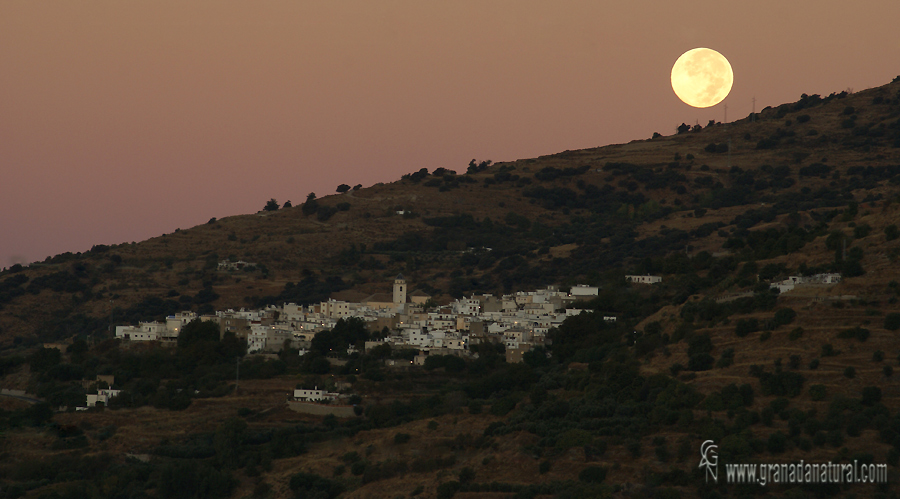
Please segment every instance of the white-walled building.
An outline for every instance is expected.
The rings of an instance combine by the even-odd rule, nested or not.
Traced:
[[[319,402],[327,400],[333,400],[337,398],[339,394],[337,393],[331,393],[324,390],[319,390],[316,386],[315,389],[310,390],[306,389],[295,389],[293,395],[295,400],[310,402]]]
[[[810,276],[790,276],[782,281],[778,282],[774,282],[770,284],[770,288],[777,288],[781,294],[792,290],[797,286],[810,285],[830,285],[840,283],[843,275],[836,273],[823,273]]]
[[[167,329],[171,336],[177,337],[183,326],[194,320],[198,317],[196,313],[189,311],[183,311],[167,317],[166,324]]]
[[[281,320],[288,321],[303,321],[305,318],[307,313],[303,306],[298,305],[294,303],[288,303],[284,304],[281,310]]]
[[[591,286],[579,284],[571,288],[570,295],[574,297],[579,297],[598,296],[599,288],[595,286]]]
[[[329,318],[337,320],[342,318],[351,317],[350,303],[343,301],[337,301],[329,299],[327,302],[322,302],[320,306],[321,314]]]
[[[462,315],[477,316],[481,310],[481,305],[480,301],[474,298],[463,298],[455,301],[452,305],[452,309],[454,313]]]
[[[271,327],[257,323],[252,325],[251,325],[249,334],[247,338],[247,353],[255,353],[265,351],[267,345],[268,333]]]
[[[217,270],[222,271],[232,271],[241,270],[247,267],[254,266],[255,268],[256,264],[255,263],[247,262],[240,260],[233,262],[227,259],[218,263]]]
[[[137,326],[116,326],[116,338],[132,341],[159,341],[168,334],[167,324],[156,322],[142,322]]]
[[[639,284],[653,284],[658,283],[662,281],[662,276],[640,275],[626,275],[626,280],[632,283]]]
[[[102,403],[105,407],[111,398],[117,397],[122,390],[106,389],[100,389],[97,394],[86,394],[86,403],[87,407],[95,407],[98,403]]]

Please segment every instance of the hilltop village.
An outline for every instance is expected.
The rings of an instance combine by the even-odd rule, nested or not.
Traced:
[[[489,294],[477,295],[456,300],[446,306],[437,306],[431,296],[419,291],[408,292],[408,284],[401,274],[393,282],[393,294],[378,293],[355,302],[333,299],[313,305],[305,306],[289,303],[257,310],[227,310],[208,315],[200,315],[187,311],[167,317],[166,322],[143,322],[136,326],[116,326],[116,337],[127,341],[153,341],[174,345],[183,326],[196,319],[215,322],[219,325],[220,335],[230,332],[247,341],[248,353],[278,353],[287,344],[304,355],[317,332],[333,329],[339,320],[354,318],[364,320],[370,332],[382,334],[383,340],[366,342],[366,350],[387,343],[393,348],[420,350],[414,362],[422,365],[428,354],[468,356],[468,345],[483,342],[504,343],[507,362],[521,362],[524,353],[545,343],[547,331],[557,327],[569,316],[579,314],[583,310],[570,307],[578,300],[589,300],[598,295],[598,287],[578,285],[565,292],[553,286],[540,290],[510,294],[497,297]],[[347,345],[347,354],[356,352],[355,345]],[[604,317],[608,321],[615,321],[617,317]]]

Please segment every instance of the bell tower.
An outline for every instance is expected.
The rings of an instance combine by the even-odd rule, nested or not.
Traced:
[[[405,304],[407,297],[407,287],[406,282],[402,274],[398,274],[394,281],[393,286],[393,302],[396,304]]]

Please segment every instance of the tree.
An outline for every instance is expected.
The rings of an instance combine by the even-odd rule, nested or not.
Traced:
[[[351,189],[349,185],[345,184],[341,184],[337,186],[336,192],[340,193],[344,193],[350,190]]]
[[[41,348],[28,357],[28,362],[32,371],[44,371],[60,363],[61,359],[61,353],[58,349],[52,348]]]
[[[579,481],[591,483],[602,483],[605,479],[607,474],[607,470],[605,467],[591,466],[584,469],[580,472],[578,477]]]
[[[290,200],[289,200],[284,203],[283,208],[291,208],[292,206],[292,204]]]
[[[863,388],[862,397],[861,401],[863,405],[871,406],[881,401],[882,397],[882,392],[880,388],[875,386],[871,386]]]
[[[894,312],[886,315],[884,321],[884,328],[893,331],[900,329],[900,313]]]
[[[742,338],[747,335],[754,332],[759,331],[759,321],[756,317],[752,317],[748,319],[739,319],[735,325],[734,330],[734,334],[735,334]]]
[[[198,318],[183,326],[178,336],[177,344],[179,348],[186,348],[196,343],[207,341],[219,342],[219,327],[215,322],[209,321],[203,321]]]
[[[279,209],[279,205],[277,201],[273,198],[268,201],[263,209],[265,211],[276,211]]]
[[[362,188],[362,184],[358,184],[353,187],[354,192]]]
[[[792,308],[783,308],[775,312],[774,318],[774,322],[776,326],[784,325],[789,324],[793,321],[797,314]]]
[[[314,214],[318,211],[318,204],[316,200],[316,196],[314,192],[308,194],[306,202],[302,206],[302,210],[303,214],[308,216]]]
[[[485,170],[492,164],[492,160],[486,160],[476,164],[476,159],[472,159],[469,164],[467,170],[467,174],[472,174],[480,172]]]
[[[779,453],[784,453],[787,439],[785,435],[779,431],[770,434],[767,444],[767,448],[770,453],[774,454]]]

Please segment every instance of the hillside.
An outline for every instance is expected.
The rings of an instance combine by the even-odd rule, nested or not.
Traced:
[[[784,215],[793,214],[790,223],[808,229],[824,222],[830,208],[882,200],[871,221],[870,241],[877,240],[890,220],[883,201],[892,198],[900,166],[896,158],[898,108],[896,83],[858,93],[807,97],[726,125],[717,123],[694,132],[493,165],[476,173],[438,176],[416,171],[402,180],[317,199],[319,213],[305,216],[303,206],[227,218],[136,243],[97,247],[83,255],[63,254],[29,266],[20,275],[30,280],[15,287],[5,271],[0,337],[7,346],[15,336],[68,337],[78,329],[60,330],[57,317],[83,315],[104,322],[152,318],[154,312],[131,309],[150,296],[180,303],[163,303],[164,312],[204,306],[220,309],[254,305],[283,291],[285,283],[341,278],[311,299],[320,299],[336,288],[382,289],[389,277],[402,270],[414,284],[448,297],[475,291],[506,291],[550,283],[569,284],[593,279],[612,268],[636,269],[642,258],[664,256],[678,250],[719,252],[735,230],[761,232],[767,222],[785,224]],[[228,274],[215,272],[215,264],[227,258],[261,264],[268,272]],[[805,248],[801,255],[811,266],[830,260],[830,255]],[[750,220],[739,218],[750,210]],[[756,260],[768,259],[757,251]],[[205,287],[213,292],[198,296]]]
[[[34,406],[0,397],[4,487],[14,483],[30,498],[64,490],[81,497],[162,497],[172,481],[231,483],[230,497],[544,497],[716,497],[768,493],[785,497],[897,494],[889,485],[707,487],[697,467],[700,441],[716,440],[723,462],[866,461],[888,464],[893,483],[900,455],[900,389],[892,372],[900,361],[896,344],[900,233],[900,77],[888,85],[851,94],[813,95],[726,124],[686,127],[682,133],[504,163],[476,161],[453,172],[412,167],[403,179],[313,199],[294,207],[220,219],[137,243],[95,247],[84,254],[64,254],[0,272],[0,373],[3,388],[20,388],[57,402],[83,397],[76,380],[114,372],[132,398],[102,412],[38,414]],[[552,334],[549,350],[510,367],[487,349],[461,369],[391,371],[369,354],[350,358],[346,366],[318,372],[290,351],[271,361],[242,360],[247,386],[234,395],[234,348],[216,343],[176,349],[128,348],[110,339],[109,326],[159,318],[183,310],[202,312],[286,302],[313,303],[338,293],[383,293],[401,271],[409,283],[444,301],[477,292],[500,293],[581,282],[601,287],[600,296],[582,305],[599,313],[573,318]],[[338,379],[351,381],[366,413],[345,421],[297,415],[284,407],[284,395],[298,384],[331,383]],[[843,274],[840,284],[799,286],[780,295],[769,291],[769,281],[828,272]],[[76,347],[49,362],[39,344],[75,340]],[[654,286],[625,284],[624,274],[659,274],[664,280]],[[216,267],[224,260],[253,262],[249,270],[221,271]],[[49,461],[71,475],[44,476],[35,465]],[[92,473],[72,463],[86,455],[100,463]],[[154,455],[147,465],[125,460],[125,453]],[[215,488],[198,489],[177,497],[213,497]],[[127,472],[140,491],[110,477]],[[618,316],[615,326],[596,319],[605,314]]]

